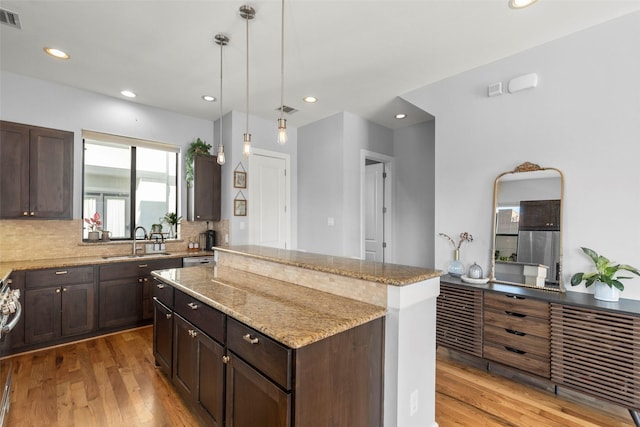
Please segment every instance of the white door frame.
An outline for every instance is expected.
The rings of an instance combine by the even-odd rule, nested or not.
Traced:
[[[257,176],[251,173],[252,167],[252,161],[254,155],[258,155],[280,159],[285,161],[286,174],[285,179],[285,198],[286,202],[285,225],[285,237],[288,250],[291,248],[291,165],[290,154],[255,148],[252,148],[252,153],[248,158],[248,167],[247,174],[248,196],[247,209],[249,228],[249,244],[255,244],[257,239],[255,233],[257,221],[257,214],[255,210],[255,204],[251,203],[251,200],[257,200],[257,196],[256,191],[257,185],[252,185]]]
[[[394,210],[393,179],[394,161],[393,157],[371,151],[362,148],[360,151],[360,246],[360,255],[361,259],[365,259],[365,198],[366,168],[365,163],[366,159],[377,161],[385,164],[386,179],[384,181],[384,203],[387,210],[384,216],[384,241],[386,245],[384,252],[385,263],[395,263],[395,247],[393,243],[394,232],[393,228],[394,220],[393,222]]]

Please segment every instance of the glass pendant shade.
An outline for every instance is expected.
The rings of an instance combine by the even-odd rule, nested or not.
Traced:
[[[286,119],[282,118],[281,118],[279,119],[278,120],[278,142],[281,146],[282,145],[286,144],[288,139],[286,127]]]
[[[225,164],[226,160],[224,150],[224,148],[222,144],[220,144],[218,148],[217,158],[217,162],[220,166],[221,165]]]
[[[251,134],[247,133],[244,134],[243,151],[243,155],[248,157],[251,153]]]

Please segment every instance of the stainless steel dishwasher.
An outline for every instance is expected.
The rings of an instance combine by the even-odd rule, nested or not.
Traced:
[[[189,267],[205,265],[214,265],[215,263],[213,254],[212,256],[188,257],[183,258],[183,267]]]

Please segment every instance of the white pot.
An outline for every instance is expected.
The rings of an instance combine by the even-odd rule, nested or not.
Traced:
[[[596,280],[595,284],[595,291],[594,298],[599,300],[606,301],[615,302],[619,301],[619,295],[620,291],[616,288],[612,286],[611,287],[606,284],[602,282],[597,282]]]

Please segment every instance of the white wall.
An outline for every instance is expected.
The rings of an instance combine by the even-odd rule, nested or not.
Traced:
[[[434,139],[435,126],[434,121],[419,124],[399,129],[394,132],[395,181],[395,250],[396,262],[400,264],[431,268],[434,264],[434,208],[435,186],[434,151],[435,146]]]
[[[436,156],[435,231],[456,235],[463,231],[471,232],[477,240],[462,247],[461,258],[467,265],[476,260],[486,270],[491,259],[492,187],[495,176],[526,161],[561,169],[565,177],[563,240],[564,281],[568,284],[571,274],[581,271],[591,271],[591,261],[579,250],[580,246],[587,246],[617,261],[640,267],[640,142],[640,56],[638,50],[640,39],[640,13],[635,13],[408,93],[403,97],[436,117]],[[538,88],[490,98],[486,94],[488,84],[513,78],[531,72],[539,73]],[[435,267],[445,269],[451,257],[451,249],[446,241],[435,238]],[[626,281],[625,298],[640,299],[640,277]],[[586,291],[582,286],[569,290]]]
[[[0,75],[0,116],[2,120],[65,130],[74,132],[74,218],[80,218],[82,214],[82,129],[85,129],[172,144],[186,148],[197,136],[211,144],[213,140],[213,122],[141,105],[136,103],[14,74],[3,71]],[[181,185],[180,204],[180,214],[186,218],[186,182],[184,178],[184,158],[181,163],[180,180]]]

